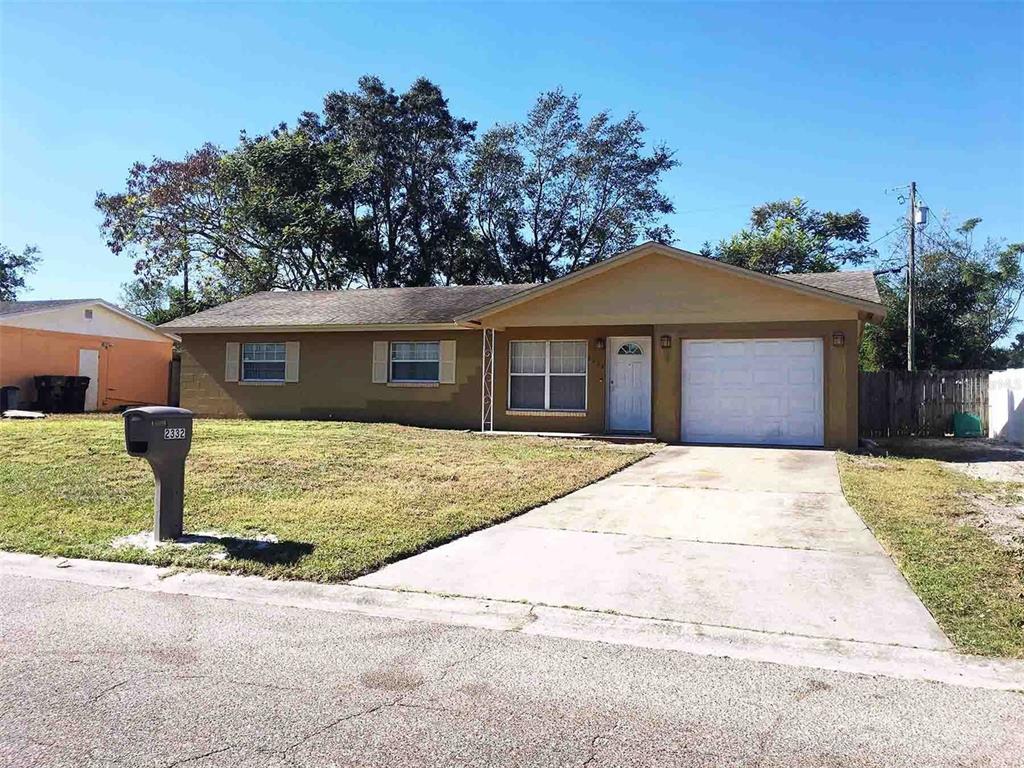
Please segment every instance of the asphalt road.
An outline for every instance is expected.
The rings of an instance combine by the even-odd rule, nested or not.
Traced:
[[[1024,694],[858,675],[510,633],[5,576],[0,581],[0,764],[10,766],[190,766],[643,766],[1024,766]]]

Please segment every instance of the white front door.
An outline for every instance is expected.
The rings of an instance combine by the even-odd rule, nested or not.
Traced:
[[[99,351],[92,349],[79,349],[78,376],[86,376],[90,378],[85,398],[85,411],[97,411],[99,379]]]
[[[609,337],[607,341],[608,401],[608,427],[610,431],[649,432],[651,427],[651,337]]]
[[[691,443],[762,444],[823,446],[823,343],[821,338],[801,339],[767,339],[686,341],[683,346],[682,365],[682,441]]]

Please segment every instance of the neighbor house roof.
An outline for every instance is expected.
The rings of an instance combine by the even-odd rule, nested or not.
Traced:
[[[239,330],[315,328],[319,330],[381,328],[408,326],[448,326],[458,322],[465,323],[589,277],[650,252],[657,252],[743,277],[850,304],[879,316],[884,315],[873,273],[866,271],[771,276],[716,261],[699,255],[656,243],[646,243],[548,283],[470,286],[424,287],[319,291],[271,291],[254,294],[165,324],[160,329],[173,332],[210,332]]]
[[[250,329],[262,327],[348,327],[420,325],[452,325],[457,315],[473,311],[533,287],[529,284],[359,289],[324,291],[271,291],[254,294],[171,322],[160,327],[164,330],[185,332],[211,329]]]
[[[150,330],[178,341],[180,339],[166,329],[158,328],[139,317],[119,307],[101,299],[53,299],[51,300],[9,301],[0,302],[0,325],[9,320],[13,324],[20,324],[26,321],[19,319],[25,315],[52,311],[77,306],[86,308],[93,307],[102,307],[128,320],[138,324]]]
[[[0,301],[0,316],[7,316],[31,312],[45,311],[60,308],[71,305],[81,304],[102,303],[100,299],[59,299],[53,300],[13,301]]]

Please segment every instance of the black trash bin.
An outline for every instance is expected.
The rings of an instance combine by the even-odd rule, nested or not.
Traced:
[[[67,413],[83,413],[85,409],[86,392],[89,386],[90,378],[81,376],[67,376],[63,392],[63,411]]]
[[[64,412],[64,390],[67,377],[55,375],[35,376],[34,380],[37,396],[37,409],[47,413],[59,413]]]
[[[0,414],[10,410],[15,410],[19,408],[20,400],[19,394],[21,389],[16,386],[4,386],[0,388]]]

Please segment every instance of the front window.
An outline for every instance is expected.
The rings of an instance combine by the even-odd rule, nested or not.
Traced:
[[[575,410],[582,411],[586,409],[587,360],[587,341],[512,341],[510,347],[509,407],[513,409],[532,410]]]
[[[392,342],[390,350],[390,382],[429,382],[434,383],[439,382],[440,342]]]
[[[286,354],[286,345],[282,343],[244,343],[242,347],[242,381],[268,381],[283,382],[285,378]]]

